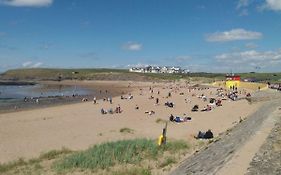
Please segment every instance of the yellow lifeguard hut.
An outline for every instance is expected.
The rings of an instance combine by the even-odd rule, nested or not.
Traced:
[[[240,86],[240,83],[241,79],[240,75],[236,75],[232,74],[228,75],[227,73],[226,78],[226,84],[225,82],[226,88],[235,88]]]

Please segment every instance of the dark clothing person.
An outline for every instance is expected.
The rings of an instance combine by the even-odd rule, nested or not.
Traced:
[[[169,120],[173,122],[174,121],[174,117],[171,113],[170,119],[169,117]]]
[[[213,138],[213,134],[211,130],[209,130],[205,133],[204,137],[205,139],[209,139]]]

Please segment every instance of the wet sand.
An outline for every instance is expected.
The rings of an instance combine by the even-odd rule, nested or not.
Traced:
[[[44,97],[39,97],[36,96],[32,99],[29,98],[25,103],[24,98],[20,99],[13,99],[2,101],[0,107],[0,113],[14,112],[19,111],[30,109],[35,109],[60,105],[69,104],[79,103],[83,98],[92,99],[95,97],[99,99],[110,96],[113,97],[121,95],[123,93],[127,93],[133,90],[133,88],[129,87],[130,81],[126,82],[120,83],[113,81],[73,81],[67,80],[69,81],[60,81],[62,82],[54,81],[46,81],[36,82],[41,86],[35,86],[32,90],[43,94],[47,93],[53,90],[58,91],[58,89],[74,88],[75,86],[79,89],[84,90],[89,92],[86,94],[79,94],[79,91],[75,96],[69,95],[60,95]],[[39,103],[35,102],[37,98],[39,98]]]

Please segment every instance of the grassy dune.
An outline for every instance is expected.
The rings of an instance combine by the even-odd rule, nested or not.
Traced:
[[[166,170],[174,164],[178,162],[182,156],[190,150],[190,145],[184,141],[170,141],[164,146],[160,147],[157,145],[155,140],[145,139],[135,139],[131,140],[125,140],[105,143],[93,146],[84,151],[78,151],[74,152],[67,149],[49,151],[49,152],[43,154],[37,158],[27,161],[20,159],[17,161],[0,165],[0,174],[12,175],[13,174],[54,174],[71,174],[75,172],[78,172],[82,174],[92,173],[93,172],[97,174],[110,174],[115,175],[124,174],[147,175],[152,174],[152,172],[158,170],[162,171]]]

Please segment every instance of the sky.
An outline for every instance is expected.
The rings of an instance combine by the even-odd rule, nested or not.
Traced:
[[[281,72],[281,0],[0,0],[0,72],[17,68],[126,68],[133,66],[153,65],[158,66],[179,66],[194,72],[202,71],[207,72]]]

